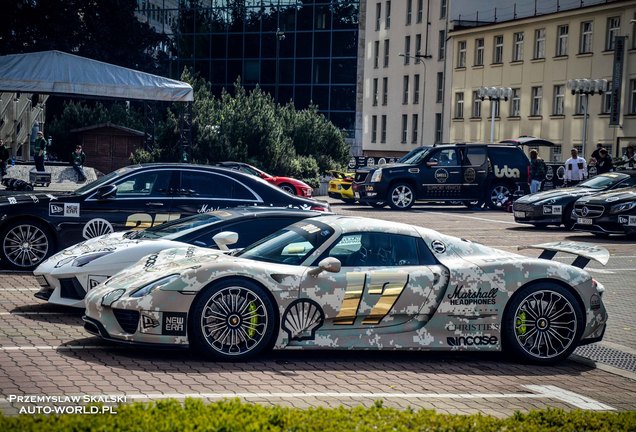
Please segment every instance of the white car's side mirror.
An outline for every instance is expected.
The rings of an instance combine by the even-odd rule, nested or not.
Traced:
[[[327,257],[319,262],[318,267],[309,270],[308,273],[313,276],[317,276],[319,274],[324,271],[332,273],[338,273],[341,268],[341,262],[337,258],[331,257]]]
[[[239,237],[238,233],[229,231],[223,231],[213,236],[213,240],[220,250],[225,251],[229,251],[228,245],[234,244],[238,242]]]

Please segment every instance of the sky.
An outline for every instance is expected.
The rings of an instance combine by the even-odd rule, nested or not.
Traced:
[[[560,10],[569,9],[579,7],[582,2],[585,6],[603,2],[606,0],[496,0],[451,0],[452,16],[453,19],[464,19],[473,20],[477,19],[477,12],[479,12],[479,20],[493,21],[496,13],[497,21],[513,19],[516,5],[517,18],[534,15],[536,5],[537,14],[542,14],[556,12],[558,3]]]

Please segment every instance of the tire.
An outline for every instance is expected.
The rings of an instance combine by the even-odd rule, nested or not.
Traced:
[[[370,202],[369,205],[374,208],[377,209],[381,209],[385,207],[386,205],[386,203],[384,202]]]
[[[486,202],[487,206],[491,209],[498,209],[502,208],[497,205],[501,197],[511,197],[512,195],[510,188],[508,185],[500,183],[495,183],[489,187],[486,196]]]
[[[387,196],[387,200],[389,205],[392,209],[399,210],[406,210],[410,209],[413,205],[415,201],[415,193],[412,186],[406,183],[397,183],[390,188]]]
[[[23,270],[33,270],[53,253],[54,249],[54,239],[52,235],[45,225],[40,222],[28,220],[23,222],[19,221],[15,221],[11,222],[4,227],[0,234],[0,260],[11,268]]]
[[[227,280],[209,287],[196,299],[191,309],[189,326],[192,346],[210,359],[229,361],[239,361],[249,359],[269,348],[274,340],[277,323],[274,304],[265,290],[255,283],[247,280]]]
[[[291,185],[287,183],[284,183],[279,186],[283,191],[284,191],[290,194],[291,195],[297,195],[296,192],[295,188]]]
[[[502,325],[503,348],[522,361],[539,364],[551,364],[556,363],[568,357],[577,346],[584,328],[584,316],[579,303],[572,293],[562,286],[551,283],[540,283],[523,288],[516,293],[507,306]]]

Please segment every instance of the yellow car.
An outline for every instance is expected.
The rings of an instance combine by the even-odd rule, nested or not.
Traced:
[[[350,173],[334,170],[329,171],[333,178],[329,183],[328,190],[328,196],[336,199],[340,199],[349,205],[356,202],[352,188],[355,173]]]

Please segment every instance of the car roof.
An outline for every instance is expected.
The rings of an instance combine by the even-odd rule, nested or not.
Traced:
[[[320,221],[340,230],[343,233],[371,231],[377,231],[395,234],[414,236],[419,236],[415,226],[402,223],[356,216],[330,215],[316,217],[315,221]]]

